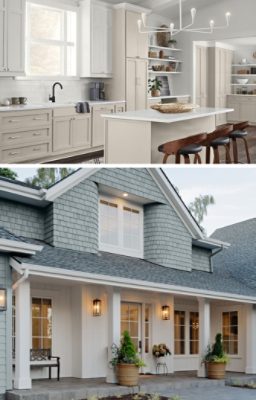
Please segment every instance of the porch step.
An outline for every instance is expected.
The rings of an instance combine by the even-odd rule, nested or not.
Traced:
[[[53,382],[47,385],[47,381],[35,384],[31,390],[14,390],[7,392],[6,400],[83,400],[96,396],[99,398],[111,396],[119,396],[127,394],[134,394],[139,392],[148,393],[163,393],[169,390],[175,390],[191,388],[200,388],[205,389],[225,386],[225,381],[219,381],[196,378],[188,378],[167,376],[159,378],[151,377],[141,379],[140,386],[131,388],[115,385],[107,384],[100,381],[88,384],[88,381],[79,380],[75,382],[72,380],[69,386],[67,381]]]

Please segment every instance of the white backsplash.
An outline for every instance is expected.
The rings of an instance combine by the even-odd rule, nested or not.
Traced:
[[[52,91],[52,85],[57,80],[41,81],[12,79],[8,78],[0,78],[0,104],[5,98],[18,97],[27,97],[29,104],[34,104],[44,103],[49,101],[49,95]],[[70,80],[60,80],[63,85],[63,91],[58,86],[56,89],[56,99],[58,103],[74,102],[89,99],[89,91],[90,83],[98,80],[92,79]],[[103,80],[106,85],[106,99],[107,97],[107,88],[110,83],[110,80]],[[115,99],[119,101],[123,99]]]

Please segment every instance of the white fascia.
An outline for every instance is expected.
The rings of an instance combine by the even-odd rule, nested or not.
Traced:
[[[221,300],[255,304],[256,302],[256,297],[246,296],[229,293],[225,293],[199,289],[180,286],[157,283],[125,278],[108,276],[104,275],[87,273],[79,271],[69,270],[53,267],[47,267],[39,265],[28,264],[24,263],[22,264],[11,258],[10,261],[10,265],[17,271],[21,273],[28,269],[30,276],[46,277],[64,280],[72,282],[76,282],[93,284],[138,290],[148,291],[162,293],[182,294],[183,295],[217,300]]]
[[[7,239],[0,239],[0,252],[16,253],[20,254],[35,255],[37,251],[38,252],[42,252],[43,246],[36,245],[19,241],[15,241]]]
[[[47,190],[44,200],[52,202],[57,198],[80,183],[85,179],[88,178],[98,171],[98,170],[102,168],[97,168],[93,167],[95,168],[82,168],[61,181],[57,183],[52,187]]]
[[[1,179],[0,184],[0,191],[8,192],[9,193],[14,195],[23,196],[27,198],[29,198],[33,200],[40,201],[44,198],[46,191],[45,189],[36,189],[25,186],[19,185],[20,184],[15,184],[15,181],[11,182],[3,181]]]

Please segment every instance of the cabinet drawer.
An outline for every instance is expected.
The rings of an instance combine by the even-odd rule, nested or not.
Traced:
[[[77,114],[75,106],[69,106],[67,107],[58,107],[53,109],[53,117],[62,117],[73,116],[82,115],[78,113]]]
[[[24,142],[28,142],[31,144],[35,144],[39,142],[46,141],[50,139],[50,136],[51,128],[45,128],[43,129],[36,129],[28,131],[17,132],[13,133],[2,133],[1,135],[1,139],[0,146],[15,146],[18,144],[24,144]]]
[[[38,112],[30,113],[20,112],[16,112],[12,114],[5,114],[1,116],[1,121],[0,128],[2,132],[7,131],[18,130],[16,129],[23,130],[29,128],[38,127],[46,125],[50,123],[51,119],[51,111],[46,111],[44,112]]]
[[[29,160],[28,161],[42,157],[47,154],[50,150],[50,145],[49,143],[45,143],[43,144],[39,144],[31,146],[19,147],[11,149],[2,150],[1,162],[4,163],[12,163]]]

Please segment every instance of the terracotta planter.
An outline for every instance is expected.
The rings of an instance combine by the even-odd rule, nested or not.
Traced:
[[[225,378],[225,375],[226,363],[220,363],[212,362],[208,362],[207,365],[207,373],[208,379],[218,379],[220,380]]]
[[[161,94],[160,90],[152,90],[151,93],[152,97],[160,97],[161,95]]]
[[[136,386],[138,385],[139,375],[139,369],[136,365],[132,364],[118,364],[117,367],[117,376],[119,385],[124,386]]]

